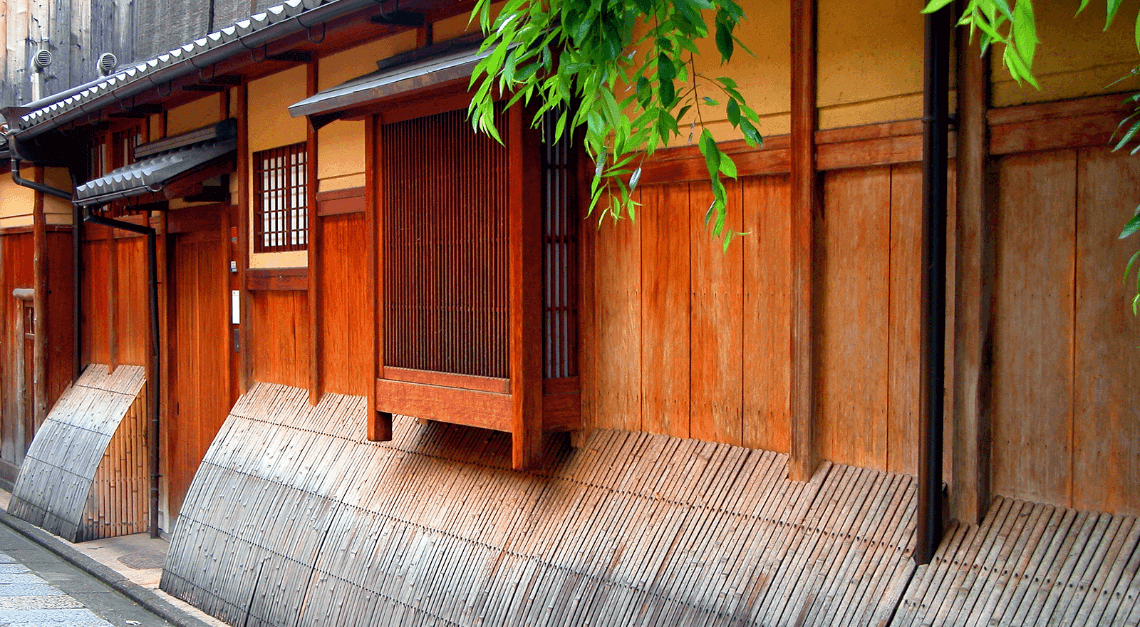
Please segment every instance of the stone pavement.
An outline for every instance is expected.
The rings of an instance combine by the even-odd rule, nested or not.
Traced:
[[[79,627],[170,627],[169,623],[47,550],[4,525],[0,525],[0,626],[25,627],[56,626]]]

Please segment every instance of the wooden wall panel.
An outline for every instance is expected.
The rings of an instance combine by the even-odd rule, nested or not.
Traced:
[[[743,250],[744,275],[743,374],[743,446],[788,453],[790,445],[789,405],[791,362],[790,327],[791,285],[790,244],[790,181],[786,175],[743,179],[743,230],[749,234],[738,241]]]
[[[16,317],[22,313],[22,303],[11,295],[13,290],[19,288],[31,288],[33,284],[32,261],[33,257],[32,234],[28,232],[0,235],[0,248],[3,252],[2,279],[0,286],[0,304],[3,345],[3,374],[0,378],[0,392],[2,396],[0,407],[3,418],[0,433],[2,440],[0,447],[0,458],[14,464],[23,459],[24,449],[18,417],[21,416],[23,399],[19,393],[25,365],[18,360],[18,343],[23,339],[16,337],[17,330]]]
[[[116,331],[116,364],[146,366],[149,332],[146,241],[146,237],[127,237],[116,240],[114,248],[114,261],[117,265],[117,294],[115,319]]]
[[[887,433],[889,311],[888,307],[890,208],[891,196],[890,167],[829,172],[825,176],[823,224],[818,235],[816,320],[816,427],[818,452],[823,459],[872,468],[885,468]]]
[[[587,428],[601,427],[634,430],[641,430],[641,279],[641,223],[623,219],[615,224],[609,217],[606,223],[594,233],[595,329],[597,348],[594,358],[595,378],[594,413],[598,424],[586,424]],[[640,202],[642,191],[634,194]]]
[[[641,236],[642,331],[641,354],[642,431],[681,437],[690,437],[690,308],[689,183],[676,185],[646,187],[641,190],[642,205],[639,209]]]
[[[885,470],[918,474],[918,455],[922,381],[920,368],[922,324],[922,256],[923,228],[922,169],[919,164],[892,167],[891,176],[889,300],[889,343],[887,349],[887,456]]]
[[[1060,505],[1070,502],[1072,467],[1074,239],[1076,184],[1076,155],[1074,150],[1006,157],[998,160],[998,232],[996,280],[993,424],[993,492],[997,494]]]
[[[367,248],[367,233],[364,213],[356,213],[320,218],[322,251],[323,258],[319,273],[319,288],[324,295],[321,330],[323,351],[321,379],[327,392],[357,395],[366,395],[369,378],[368,345],[370,341],[368,331],[368,319],[363,314],[367,307],[366,265],[360,262],[360,253]]]
[[[1135,190],[1140,188],[1140,160],[1125,154],[1112,154],[1101,149],[1080,151],[1077,163],[1077,178],[1075,356],[1073,397],[1073,486],[1072,507],[1140,515],[1140,345],[1140,319],[1132,315],[1130,299],[1136,294],[1134,273],[1125,284],[1121,279],[1123,269],[1136,248],[1136,237],[1123,241],[1116,239],[1129,210],[1137,201]]]
[[[109,348],[109,318],[108,281],[110,262],[110,247],[108,239],[86,240],[83,245],[83,262],[82,295],[83,308],[81,319],[82,362],[86,364],[95,363],[108,364],[110,359]]]
[[[71,231],[49,231],[47,235],[48,257],[48,281],[47,310],[48,336],[46,361],[47,377],[47,404],[50,409],[72,380],[74,365],[74,346],[73,313],[74,305],[73,240]]]
[[[711,189],[705,185],[695,184],[690,189],[690,225],[692,256],[692,333],[691,356],[692,413],[690,421],[691,436],[698,439],[741,445],[743,440],[742,400],[743,396],[742,336],[743,324],[743,252],[739,242],[723,252],[721,239],[712,237],[710,229],[700,217],[713,201]],[[726,229],[741,231],[742,198],[741,184],[729,180],[726,184],[728,200]]]
[[[250,346],[253,362],[253,376],[256,381],[303,387],[308,385],[309,335],[307,293],[302,291],[259,291],[253,293],[250,304],[253,339]]]

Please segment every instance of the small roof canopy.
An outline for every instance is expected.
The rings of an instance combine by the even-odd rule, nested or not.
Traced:
[[[292,117],[309,116],[314,128],[319,128],[345,115],[352,109],[375,104],[388,98],[441,85],[470,77],[479,61],[492,54],[493,48],[480,53],[481,36],[476,35],[465,37],[398,55],[378,62],[378,71],[362,76],[316,94],[290,106],[289,111]]]
[[[177,179],[182,180],[197,175],[197,179],[211,178],[233,167],[211,168],[210,164],[236,151],[233,119],[215,125],[137,147],[135,153],[140,160],[76,187],[75,203],[82,205],[96,205],[127,197],[162,191],[164,187]]]

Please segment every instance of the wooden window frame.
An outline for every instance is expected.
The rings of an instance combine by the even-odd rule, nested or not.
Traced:
[[[309,218],[308,169],[311,161],[306,141],[254,152],[252,156],[253,178],[253,234],[254,254],[308,251],[308,222]],[[276,200],[285,206],[268,209],[264,201],[273,194],[277,194]],[[266,167],[268,161],[284,157],[286,164]],[[270,231],[266,223],[271,211],[275,213],[275,224]],[[285,241],[268,242],[267,238],[280,238]],[[272,187],[267,186],[268,179],[272,179]]]

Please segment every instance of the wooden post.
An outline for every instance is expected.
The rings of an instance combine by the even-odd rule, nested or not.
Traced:
[[[812,352],[813,235],[819,197],[816,175],[814,136],[816,128],[816,53],[815,48],[816,0],[791,0],[791,71],[791,198],[792,202],[791,253],[792,286],[791,309],[790,443],[789,476],[792,480],[805,481],[811,478],[816,464],[813,438],[814,420],[814,402],[812,384]]]
[[[248,143],[248,109],[247,86],[244,82],[236,88],[237,112],[237,155],[236,174],[238,178],[238,240],[237,244],[240,323],[239,336],[240,366],[238,374],[239,390],[243,395],[252,384],[252,362],[250,344],[253,334],[250,328],[251,317],[249,312],[251,299],[246,276],[249,265],[250,229],[250,187]]]
[[[979,523],[990,505],[990,474],[991,418],[990,395],[993,340],[991,323],[994,305],[996,213],[987,201],[992,196],[988,170],[988,131],[986,118],[989,100],[989,56],[980,56],[968,41],[968,30],[958,29],[957,65],[958,89],[957,158],[957,215],[954,334],[953,427],[953,471],[950,494],[950,516],[964,522]]]
[[[320,371],[322,355],[321,329],[322,305],[319,287],[321,272],[320,239],[321,233],[316,198],[318,179],[317,132],[310,122],[307,126],[307,162],[306,201],[308,209],[308,293],[310,334],[309,399],[310,405],[315,406],[319,401],[323,392]],[[307,95],[312,96],[318,92],[318,63],[314,61],[307,65]]]
[[[47,308],[47,289],[48,263],[46,235],[46,219],[44,209],[44,193],[35,190],[33,206],[33,241],[34,321],[33,360],[34,377],[33,386],[34,425],[37,430],[47,414],[46,372]],[[37,183],[43,183],[43,166],[36,166],[33,171],[33,180]]]
[[[541,178],[538,172],[541,162],[539,141],[521,105],[517,104],[510,109],[508,118],[510,190],[509,201],[509,273],[510,349],[510,383],[512,402],[512,463],[516,470],[535,469],[541,462],[543,429],[542,416],[542,261]]]
[[[117,251],[117,238],[114,230],[108,229],[109,236],[108,241],[108,313],[107,317],[108,339],[108,373],[112,373],[118,364],[117,308],[118,304],[118,276]]]
[[[372,441],[387,441],[392,439],[392,413],[377,411],[377,379],[382,375],[383,363],[381,355],[383,348],[383,311],[378,302],[383,293],[382,270],[382,260],[379,253],[383,237],[383,222],[380,217],[382,194],[382,178],[380,174],[384,156],[380,146],[382,129],[377,116],[370,116],[366,122],[366,173],[365,196],[366,226],[368,233],[368,252],[367,299],[371,333],[369,349],[369,379],[367,383],[367,438]]]

